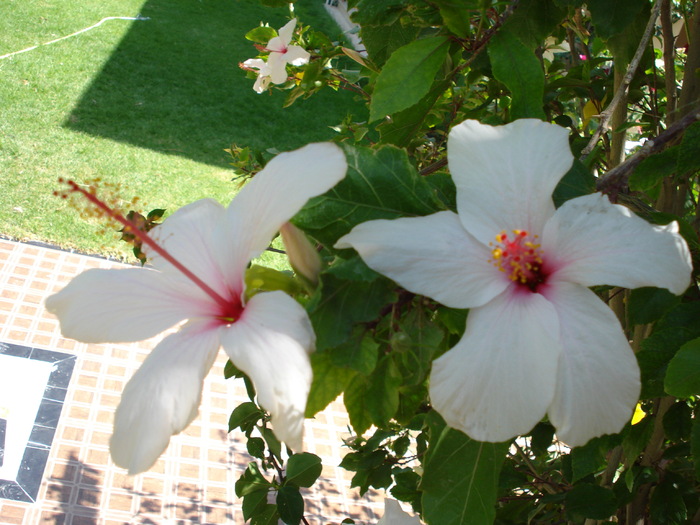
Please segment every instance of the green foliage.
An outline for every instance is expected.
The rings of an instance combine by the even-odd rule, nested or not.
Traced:
[[[446,525],[489,524],[494,521],[498,478],[502,462],[508,447],[507,444],[480,443],[469,438],[461,432],[445,426],[439,417],[433,417],[430,427],[431,443],[424,464],[424,472],[422,481],[423,497],[422,504],[424,514],[429,523],[441,523]]]
[[[445,61],[449,48],[449,43],[446,37],[437,37],[421,39],[401,47],[392,54],[377,78],[370,106],[370,122],[372,122],[410,107],[415,104],[427,94],[440,67]]]

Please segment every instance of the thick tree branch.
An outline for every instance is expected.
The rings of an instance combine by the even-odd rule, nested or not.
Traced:
[[[646,142],[639,151],[630,157],[623,163],[609,171],[602,177],[598,181],[596,185],[597,190],[612,196],[616,195],[627,187],[629,176],[642,160],[650,156],[663,150],[668,143],[681,136],[687,127],[700,120],[700,111],[690,113],[678,121],[657,137]]]

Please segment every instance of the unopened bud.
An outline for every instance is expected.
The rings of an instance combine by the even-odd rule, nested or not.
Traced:
[[[314,285],[318,285],[318,278],[321,268],[321,260],[319,254],[304,233],[289,222],[287,222],[281,227],[280,232],[291,265],[295,271]]]

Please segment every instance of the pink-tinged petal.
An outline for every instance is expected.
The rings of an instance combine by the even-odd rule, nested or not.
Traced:
[[[499,272],[489,261],[491,254],[489,250],[465,231],[457,215],[446,211],[423,217],[368,221],[360,224],[336,243],[335,248],[354,248],[370,268],[389,277],[411,292],[427,296],[447,306],[455,308],[470,308],[483,305],[501,293],[510,283],[504,274]]]
[[[279,30],[278,34],[281,41],[284,45],[286,47],[291,41],[294,31],[296,27],[297,19],[293,18]]]
[[[294,66],[300,66],[305,64],[309,62],[310,57],[310,53],[303,48],[299,46],[289,46],[283,56],[285,61],[290,64]]]
[[[176,287],[160,272],[141,268],[125,269],[90,269],[78,275],[59,292],[47,298],[45,304],[48,311],[58,317],[63,336],[88,343],[127,342],[139,341],[153,336],[185,319],[207,310],[208,302],[201,298],[189,297]]]
[[[570,200],[563,204],[545,227],[542,240],[542,246],[547,264],[552,265],[556,272],[553,278],[581,284],[585,286],[610,285],[631,288],[650,286],[665,288],[678,295],[682,294],[689,286],[692,267],[688,246],[678,232],[678,228],[675,222],[665,226],[653,226],[635,215],[625,207],[611,204],[605,195],[592,194]]]
[[[228,207],[226,218],[214,232],[214,242],[220,257],[220,267],[226,268],[228,274],[241,278],[249,261],[261,254],[284,223],[288,222],[311,198],[326,192],[345,176],[347,165],[345,155],[339,147],[331,143],[315,143],[291,152],[279,154],[241,190]]]
[[[272,57],[272,54],[280,54],[285,51],[286,47],[290,40],[285,41],[280,35],[271,39],[266,46],[266,50],[270,51]]]
[[[421,525],[419,518],[414,516],[411,516],[404,511],[396,500],[388,498],[385,498],[384,502],[385,504],[385,509],[383,517],[378,521],[376,525]]]
[[[640,393],[640,373],[636,359],[614,313],[591,291],[581,286],[568,283],[559,283],[546,293],[556,308],[559,318],[563,351],[559,361],[554,399],[548,411],[550,421],[555,427],[558,438],[572,447],[583,445],[592,438],[600,435],[619,432],[631,418]]]
[[[220,294],[225,295],[225,291],[220,291],[221,284],[226,282],[226,274],[219,266],[215,254],[216,246],[212,239],[212,232],[216,226],[224,221],[225,209],[222,205],[212,199],[201,199],[178,209],[150,232],[151,237],[185,267]],[[175,280],[180,280],[193,289],[192,293],[198,294],[202,291],[178,270],[151,248],[144,246],[144,250],[156,269],[166,272]]]
[[[186,324],[180,331],[167,337],[153,350],[127,384],[115,414],[113,434],[110,441],[111,456],[116,464],[129,470],[129,474],[136,474],[149,469],[167,447],[171,437],[185,429],[197,415],[202,393],[203,381],[215,360],[219,347],[219,330],[208,328],[201,322]]]
[[[301,450],[304,414],[312,377],[309,355],[315,343],[315,337],[306,312],[294,299],[279,291],[256,294],[247,304],[241,318],[222,332],[222,345],[233,363],[250,377],[255,387],[259,404],[270,412],[273,431],[277,437],[295,451]]]
[[[533,119],[522,119],[504,126],[493,127],[468,119],[450,130],[447,149],[449,168],[457,188],[457,205],[461,220],[468,231],[482,242],[488,244],[500,231],[525,230],[532,234],[540,234],[545,222],[555,212],[551,196],[556,185],[572,164],[573,158],[568,143],[568,133],[564,128]]]
[[[541,295],[509,289],[486,305],[470,311],[464,336],[458,344],[434,362],[430,380],[430,394],[432,405],[451,427],[461,430],[476,441],[502,442],[529,431],[545,415],[554,395],[557,365],[561,350],[557,315],[553,305]]]

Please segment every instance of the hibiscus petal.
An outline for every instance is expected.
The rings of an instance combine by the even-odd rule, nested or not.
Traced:
[[[432,405],[451,427],[459,429],[477,441],[501,442],[529,431],[545,414],[554,394],[557,364],[561,351],[556,310],[542,295],[509,289],[485,306],[471,310],[467,322],[467,329],[461,341],[444,355],[434,361],[430,381],[430,394]]]
[[[510,281],[489,262],[491,255],[488,249],[465,231],[457,215],[452,212],[439,212],[425,217],[370,221],[359,224],[348,234],[337,241],[335,248],[354,248],[371,268],[389,277],[411,292],[430,297],[449,307],[458,308],[468,308],[480,306],[491,300],[505,289]]]
[[[312,371],[308,354],[312,351],[315,338],[307,313],[294,299],[279,291],[256,294],[247,304],[241,318],[222,333],[222,345],[233,363],[250,377],[255,387],[260,405],[270,412],[273,431],[278,438],[294,450],[300,450],[302,445],[303,423],[305,409],[312,378]]]
[[[89,343],[118,342],[133,342],[149,338],[187,318],[197,314],[208,306],[200,299],[189,297],[175,286],[161,272],[142,268],[125,269],[90,269],[76,276],[62,290],[46,299],[45,304],[47,310],[59,318],[62,334],[66,337]]]
[[[290,43],[296,26],[297,20],[296,18],[293,18],[278,31],[279,38],[285,47]],[[275,39],[273,38],[271,41]]]
[[[186,428],[197,415],[201,399],[203,381],[215,360],[219,347],[219,330],[207,328],[204,322],[186,324],[180,331],[169,336],[156,346],[127,384],[115,414],[113,434],[110,441],[110,450],[114,462],[134,474],[148,470],[167,447],[171,437]]]
[[[386,497],[384,501],[385,511],[383,517],[378,521],[376,525],[422,525],[418,517],[408,515],[401,507],[397,501]]]
[[[553,278],[582,284],[586,286],[609,285],[631,288],[650,286],[665,288],[678,295],[682,294],[689,286],[692,267],[688,247],[678,232],[678,227],[675,222],[665,226],[653,226],[635,215],[625,207],[611,204],[606,196],[599,194],[592,194],[570,200],[563,204],[545,227],[542,239],[542,245],[547,263],[552,264],[556,272]]]
[[[215,231],[214,244],[219,254],[220,266],[228,269],[228,274],[241,277],[249,261],[264,250],[280,227],[295,215],[309,199],[326,192],[344,177],[347,167],[346,157],[339,147],[331,143],[315,143],[291,152],[279,154],[241,190],[228,207],[226,219]]]
[[[555,210],[550,196],[558,182],[571,166],[573,159],[568,143],[568,133],[564,128],[533,119],[523,119],[504,126],[492,127],[473,120],[467,120],[456,126],[450,132],[447,146],[449,167],[457,189],[457,206],[460,217],[467,231],[487,245],[501,230],[525,230],[533,234],[540,234],[546,221]]]
[[[290,64],[296,66],[300,66],[307,63],[310,57],[310,53],[303,48],[299,46],[289,46],[286,52],[283,56],[285,61]]]
[[[288,75],[286,69],[286,65],[285,54],[276,52],[269,55],[267,64],[268,68],[268,73],[272,82],[275,84],[281,84],[287,81]]]
[[[636,359],[614,313],[591,291],[581,286],[568,283],[559,283],[546,293],[558,311],[561,335],[564,347],[559,362],[554,400],[548,411],[550,420],[555,427],[558,438],[571,446],[583,445],[592,438],[600,435],[619,432],[630,419],[640,394],[640,373]]]
[[[213,199],[201,199],[178,209],[161,224],[149,233],[158,245],[163,248],[179,262],[207,284],[216,290],[224,281],[225,274],[218,265],[213,251],[212,230],[224,220],[225,208]],[[201,290],[169,262],[147,245],[143,248],[155,268],[168,273],[174,279],[181,281],[192,288],[192,294],[202,294]]]

